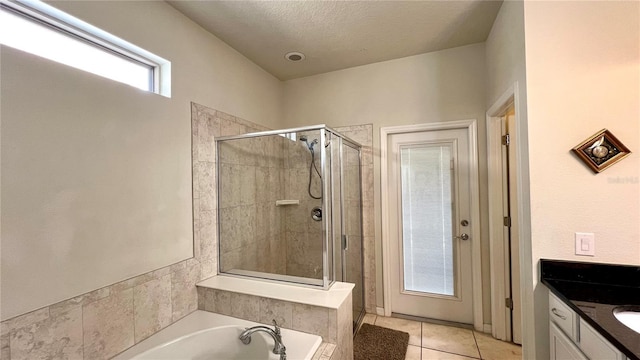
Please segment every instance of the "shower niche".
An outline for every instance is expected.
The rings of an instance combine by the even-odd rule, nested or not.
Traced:
[[[218,201],[219,274],[242,276],[289,283],[326,290],[336,281],[355,283],[353,295],[354,321],[358,321],[363,314],[362,204],[360,156],[361,147],[358,143],[323,125],[309,127],[252,133],[216,138]]]

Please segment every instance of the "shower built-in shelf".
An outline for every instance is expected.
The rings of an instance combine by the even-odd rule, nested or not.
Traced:
[[[277,205],[275,206],[284,206],[295,205],[299,205],[300,201],[298,200],[276,200],[275,204]]]

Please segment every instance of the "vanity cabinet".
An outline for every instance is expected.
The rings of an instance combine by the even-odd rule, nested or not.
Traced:
[[[550,323],[550,350],[551,354],[550,359],[553,360],[588,360],[582,353],[572,340],[552,321]]]
[[[551,360],[624,360],[627,358],[602,336],[560,299],[550,292],[549,297],[550,341],[550,356]]]
[[[591,359],[604,359],[625,360],[626,358],[621,352],[604,338],[584,320],[580,317],[579,324],[579,339],[580,347],[584,354],[588,356]]]

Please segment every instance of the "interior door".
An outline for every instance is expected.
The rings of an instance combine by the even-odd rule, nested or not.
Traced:
[[[473,305],[471,241],[475,241],[470,234],[470,174],[468,129],[447,129],[395,134],[390,135],[387,158],[388,164],[390,242],[391,312],[396,313],[469,324],[473,324]]]
[[[512,103],[503,118],[503,135],[509,134],[509,143],[503,148],[503,187],[506,193],[503,197],[504,201],[503,208],[504,216],[510,220],[505,225],[505,238],[508,242],[509,283],[509,287],[511,303],[511,339],[515,344],[522,344],[522,325],[520,287],[520,276],[519,271],[520,267],[519,254],[520,245],[519,238],[519,222],[517,208],[517,200],[516,155],[516,145],[518,140],[516,136],[515,127],[515,109]]]

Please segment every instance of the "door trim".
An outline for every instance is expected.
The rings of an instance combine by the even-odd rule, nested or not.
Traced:
[[[519,140],[524,139],[522,125],[522,107],[520,103],[518,82],[514,82],[495,102],[488,110],[486,114],[487,133],[488,181],[490,248],[491,305],[492,336],[498,339],[505,340],[511,336],[507,333],[510,329],[510,315],[504,304],[509,280],[507,276],[506,252],[503,242],[498,243],[493,239],[502,239],[502,202],[497,200],[502,194],[502,184],[491,180],[497,177],[502,178],[501,170],[502,162],[497,160],[501,158],[501,132],[500,117],[512,103],[515,109],[515,132]],[[517,169],[510,169],[516,171],[517,181],[517,209],[511,209],[516,212],[520,223],[518,236],[520,243],[520,268],[511,270],[520,272],[520,288],[511,290],[520,292],[521,305],[522,337],[523,349],[534,342],[530,339],[527,320],[525,320],[526,310],[530,303],[525,296],[525,285],[530,279],[524,269],[531,268],[530,255],[530,245],[525,239],[529,238],[526,234],[528,224],[524,205],[525,199],[522,166],[523,162],[521,148],[522,144],[518,144],[516,155]]]
[[[388,185],[388,161],[387,156],[389,135],[425,131],[457,129],[464,129],[468,130],[470,172],[470,192],[471,202],[470,206],[471,218],[470,230],[472,238],[479,241],[472,241],[472,266],[473,322],[474,328],[479,331],[484,331],[483,314],[482,287],[481,249],[480,236],[479,187],[478,166],[477,119],[444,122],[388,127],[380,128],[381,166],[381,191],[382,241],[383,275],[384,307],[384,316],[391,316],[391,303],[390,246],[389,211],[389,201],[387,189]]]
[[[510,309],[506,307],[504,299],[508,298],[509,280],[509,263],[507,257],[508,250],[504,241],[503,207],[502,160],[502,131],[501,116],[514,101],[513,91],[507,91],[486,114],[487,137],[488,196],[489,218],[490,269],[491,289],[491,320],[493,337],[505,341],[511,341],[511,318]]]

